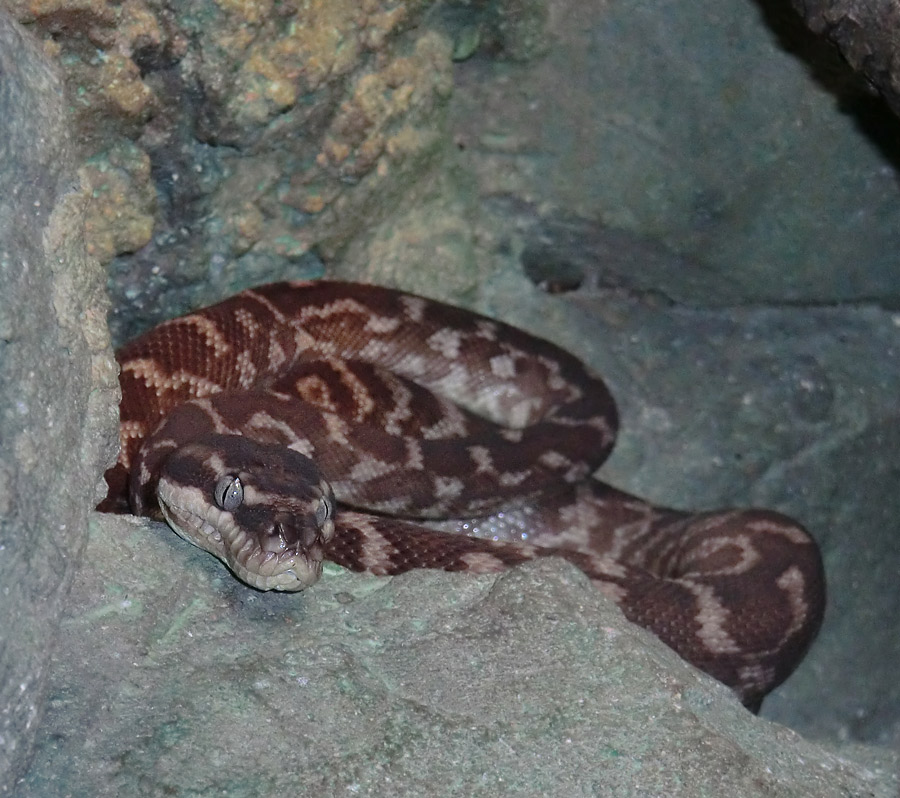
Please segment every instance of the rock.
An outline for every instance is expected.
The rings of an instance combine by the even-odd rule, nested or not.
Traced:
[[[83,175],[94,193],[85,233],[89,250],[110,267],[110,288],[115,308],[109,320],[117,343],[180,311],[224,297],[250,285],[286,277],[303,278],[322,276],[321,256],[332,257],[359,233],[360,221],[385,217],[408,186],[428,171],[446,142],[445,110],[452,87],[451,41],[424,24],[430,3],[419,0],[373,2],[177,4],[167,8],[140,0],[123,3],[84,3],[77,0],[50,0],[38,4],[13,0],[15,12],[65,65],[63,73],[70,96],[70,118]]]
[[[0,366],[0,586],[0,791],[8,791],[27,763],[30,744],[40,722],[49,657],[58,629],[59,617],[85,538],[88,514],[98,496],[98,473],[114,453],[116,384],[105,321],[106,303],[100,266],[85,256],[81,233],[86,197],[73,177],[60,80],[34,41],[0,10],[0,217]]]
[[[183,543],[162,524],[97,516],[55,656],[50,706],[33,767],[18,798],[184,794],[243,796],[300,795],[558,796],[709,795],[894,798],[896,758],[878,749],[836,752],[746,712],[728,690],[687,665],[649,634],[625,621],[579,571],[560,561],[533,563],[494,578],[417,571],[394,579],[355,575],[332,566],[317,585],[302,594],[261,594],[239,585],[213,558]]]

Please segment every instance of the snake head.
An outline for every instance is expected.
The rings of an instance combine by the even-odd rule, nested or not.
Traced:
[[[208,434],[169,453],[161,468],[156,494],[164,517],[177,534],[223,561],[238,578],[258,590],[300,591],[317,581],[321,573],[325,545],[334,534],[333,491],[310,459],[281,445],[259,443],[238,435]]]

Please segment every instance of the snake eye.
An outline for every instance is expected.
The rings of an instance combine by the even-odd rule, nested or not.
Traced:
[[[214,493],[214,498],[217,505],[222,509],[229,512],[233,511],[242,504],[244,496],[243,487],[240,478],[232,475],[226,475],[219,479],[216,485]]]
[[[323,497],[319,502],[315,510],[315,520],[318,527],[322,527],[331,516],[332,512],[332,506],[330,500],[327,498]]]

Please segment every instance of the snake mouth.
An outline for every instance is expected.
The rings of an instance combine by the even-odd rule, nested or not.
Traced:
[[[330,535],[326,528],[307,545],[295,545],[281,551],[268,551],[238,526],[231,515],[204,501],[202,495],[194,496],[192,489],[178,489],[160,480],[157,493],[160,507],[168,524],[180,537],[213,555],[223,562],[236,577],[249,586],[264,591],[273,590],[293,592],[300,591],[315,583],[321,575],[324,556],[324,542]]]

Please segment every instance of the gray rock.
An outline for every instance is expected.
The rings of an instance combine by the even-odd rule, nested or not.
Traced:
[[[499,66],[488,59],[472,58],[458,65],[450,122],[465,170],[476,176],[482,196],[505,194],[649,241],[684,259],[680,269],[661,269],[654,258],[630,264],[596,264],[612,278],[646,284],[684,304],[724,306],[749,302],[835,302],[885,297],[895,304],[900,290],[895,262],[900,224],[900,191],[896,177],[900,124],[827,44],[810,33],[785,2],[647,3],[631,0],[601,5],[570,0],[550,0],[545,37],[553,43],[544,57],[525,64]],[[632,268],[616,275],[618,265]]]
[[[790,796],[895,798],[897,759],[878,749],[835,752],[747,713],[726,689],[684,663],[644,631],[633,626],[572,567],[556,560],[533,564],[494,578],[418,572],[391,579],[356,575],[331,567],[316,586],[300,595],[259,594],[238,584],[212,558],[180,541],[161,524],[97,516],[61,634],[47,719],[40,731],[38,754],[18,797],[187,795],[270,796],[277,795],[522,796]]]
[[[61,85],[40,49],[0,10],[0,285],[0,543],[0,791],[8,790],[27,762],[30,743],[42,713],[44,683],[61,610],[84,540],[88,512],[96,495],[98,472],[113,450],[115,388],[108,347],[101,271],[85,256],[80,236],[85,199],[71,179]]]

